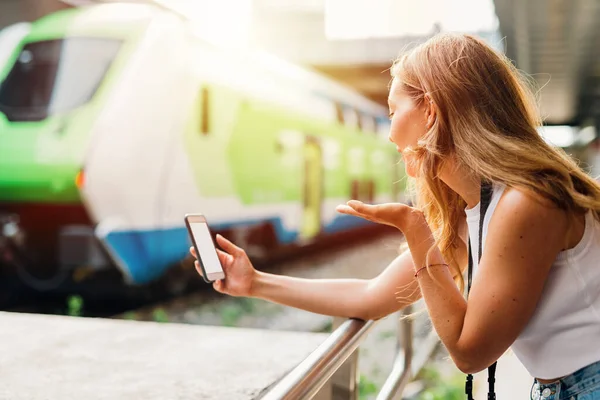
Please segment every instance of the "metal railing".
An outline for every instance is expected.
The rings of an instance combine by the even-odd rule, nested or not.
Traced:
[[[413,346],[414,342],[413,323],[411,319],[406,317],[411,312],[410,307],[404,311],[404,318],[401,320],[400,327],[401,340],[398,342],[402,345],[398,350],[392,370],[381,389],[376,400],[390,400],[400,398],[406,386],[421,370],[431,358],[440,342],[437,334],[433,331],[420,343],[419,350],[415,355]]]
[[[399,346],[393,367],[391,372],[378,395],[376,400],[386,400],[393,399],[397,393],[401,393],[406,385],[412,377],[411,365],[413,356],[413,324],[411,319],[406,317],[410,314],[411,306],[403,312],[403,318],[400,322],[400,328],[398,334],[400,339],[398,342]]]
[[[365,321],[353,319],[349,319],[338,328],[312,353],[303,361],[269,390],[260,400],[273,400],[277,399],[287,400],[310,399],[316,395],[321,388],[338,369],[354,352],[369,330],[375,325],[376,321]]]
[[[323,387],[349,358],[356,352],[360,344],[377,322],[349,319],[340,325],[320,346],[295,368],[268,390],[259,400],[308,400],[316,396]],[[422,342],[418,353],[414,355],[413,346],[413,322],[410,316],[413,308],[409,306],[403,310],[398,333],[399,338],[397,353],[392,370],[377,396],[377,400],[390,400],[399,398],[409,382],[423,367],[429,360],[439,344],[439,340],[435,332],[431,332],[427,338]],[[355,381],[348,383],[353,387],[348,392],[351,399],[357,399],[357,373],[350,378]]]

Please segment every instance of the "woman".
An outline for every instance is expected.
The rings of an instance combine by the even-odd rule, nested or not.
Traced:
[[[531,92],[510,62],[478,39],[469,35],[440,34],[400,58],[393,66],[389,102],[391,123],[390,138],[404,158],[407,174],[415,180],[417,200],[415,209],[403,204],[366,205],[355,200],[338,207],[337,211],[396,227],[405,235],[409,249],[373,280],[308,280],[273,275],[254,270],[244,251],[221,236],[216,240],[224,250],[219,252],[227,278],[214,284],[215,290],[235,296],[252,296],[322,314],[377,320],[423,297],[434,327],[459,370],[475,374],[493,364],[510,346],[535,379],[531,395],[552,400],[572,398],[600,399],[600,281],[600,185],[582,171],[567,155],[545,143],[535,129],[541,124]],[[482,251],[479,259],[479,228],[482,181],[493,190],[482,225]],[[473,282],[467,301],[463,295],[463,275],[469,259],[469,239],[472,243]],[[405,295],[396,299],[398,287]]]

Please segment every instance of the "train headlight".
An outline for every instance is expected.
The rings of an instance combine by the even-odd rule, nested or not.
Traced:
[[[80,170],[77,174],[75,178],[75,181],[76,187],[81,190],[85,182],[85,176],[83,170]]]

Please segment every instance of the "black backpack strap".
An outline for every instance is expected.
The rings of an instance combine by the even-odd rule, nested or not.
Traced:
[[[490,183],[482,181],[481,185],[480,200],[479,238],[478,249],[478,261],[481,261],[482,251],[482,242],[484,218],[491,201],[492,193],[492,186]],[[495,381],[496,361],[488,369],[488,381],[489,385],[488,400],[496,400],[495,387]],[[468,268],[467,299],[469,294],[472,282],[473,266],[471,243],[469,238]],[[465,391],[468,400],[473,400],[473,376],[469,373],[466,378]]]
[[[495,362],[490,366],[488,368],[488,400],[496,400],[495,387],[495,374],[496,370],[497,362]]]

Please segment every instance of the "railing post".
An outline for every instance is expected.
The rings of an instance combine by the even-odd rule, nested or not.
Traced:
[[[401,317],[399,321],[398,330],[398,335],[397,348],[399,352],[402,349],[408,356],[405,359],[409,366],[411,362],[413,357],[414,332],[413,325],[413,317],[409,316],[413,313],[413,305],[408,305],[403,309],[401,313]]]
[[[359,376],[358,363],[359,347],[348,358],[346,362],[335,372],[331,379],[332,400],[358,400],[358,384]],[[343,318],[333,317],[332,331],[338,328],[346,319]]]
[[[311,400],[334,400],[334,398],[332,395],[332,383],[330,379],[329,381],[325,383],[317,393]]]
[[[402,398],[402,392],[412,377],[411,365],[413,356],[413,326],[412,321],[408,316],[412,311],[412,306],[406,306],[402,312],[399,323],[397,348],[398,349],[395,361],[391,372],[384,384],[377,397],[377,400],[395,400]]]

